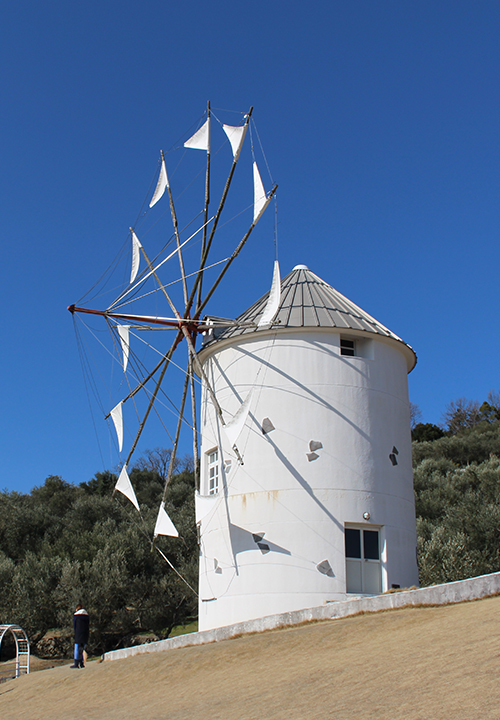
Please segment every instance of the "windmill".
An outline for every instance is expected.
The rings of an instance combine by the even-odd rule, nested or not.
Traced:
[[[127,470],[144,428],[163,400],[169,369],[177,372],[183,392],[172,410],[177,418],[172,440],[172,452],[153,536],[178,534],[164,507],[183,424],[192,426],[196,479],[196,520],[199,530],[199,628],[206,629],[418,584],[407,374],[415,367],[416,355],[409,345],[303,265],[296,266],[282,281],[276,258],[270,291],[235,319],[210,314],[207,307],[277,191],[274,184],[266,194],[252,146],[253,199],[248,226],[227,253],[216,238],[252,115],[251,109],[237,126],[221,124],[231,150],[232,163],[215,210],[211,210],[211,110],[209,105],[205,119],[183,147],[206,152],[204,204],[194,223],[181,226],[165,156],[161,154],[158,178],[148,206],[156,209],[167,198],[173,230],[170,244],[151,257],[137,225],[130,232],[132,258],[126,286],[103,311],[70,305],[71,313],[103,316],[113,336],[123,371],[133,363],[138,380],[105,415],[112,420],[121,450],[124,412],[143,393],[147,401],[141,415],[137,410],[135,432],[116,487],[139,509]],[[141,334],[156,334],[174,333],[171,343],[157,351],[157,361],[147,366],[135,349]],[[188,272],[186,258],[199,239],[197,269]],[[174,260],[178,267],[178,283],[161,279]],[[175,359],[183,346],[186,352],[185,367]],[[201,383],[200,412],[197,408],[196,383]],[[129,310],[131,305],[148,309],[143,312]],[[191,396],[190,420],[185,409]]]

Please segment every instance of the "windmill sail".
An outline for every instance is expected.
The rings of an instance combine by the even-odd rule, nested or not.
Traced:
[[[118,324],[118,332],[120,339],[123,357],[123,369],[125,373],[127,367],[129,354],[129,326]]]
[[[195,493],[195,519],[196,523],[200,522],[210,514],[215,509],[217,501],[219,500],[219,495],[215,494],[206,496],[201,495],[197,490]]]
[[[114,424],[117,436],[118,444],[119,448],[119,452],[121,452],[123,444],[123,428],[122,405],[122,401],[112,409],[110,414]]]
[[[207,118],[206,122],[203,125],[199,130],[184,143],[184,147],[192,149],[200,149],[205,151],[210,152],[210,118]]]
[[[115,486],[115,490],[119,491],[124,495],[131,501],[138,511],[140,511],[139,506],[134,490],[127,472],[126,465],[124,465],[121,471],[117,482]]]
[[[239,126],[232,126],[224,124],[223,128],[230,142],[233,154],[233,157],[235,161],[238,159],[245,136],[246,135],[247,125]]]
[[[280,305],[281,299],[281,285],[279,264],[277,259],[274,264],[273,279],[271,288],[266,306],[262,315],[258,322],[258,327],[262,327],[271,324],[275,317]]]
[[[165,509],[165,504],[162,500],[159,510],[154,531],[154,535],[155,539],[158,535],[163,535],[175,537],[179,537],[179,534],[173,523],[167,513]]]
[[[150,202],[149,207],[151,208],[160,200],[168,186],[168,179],[165,162],[164,158],[162,157],[160,172],[157,185],[153,196]]]
[[[257,164],[254,160],[253,167],[254,191],[254,213],[253,222],[255,223],[260,217],[267,204],[267,197],[265,191],[258,168]]]
[[[130,284],[132,284],[136,278],[139,267],[140,261],[140,248],[142,247],[140,242],[134,231],[132,231],[132,264],[131,269]]]
[[[247,396],[230,422],[229,422],[223,426],[226,435],[232,448],[235,444],[245,424],[248,417],[253,390],[252,388]]]

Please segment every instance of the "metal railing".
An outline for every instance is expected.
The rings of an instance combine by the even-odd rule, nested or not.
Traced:
[[[29,674],[30,670],[30,646],[28,637],[26,633],[20,626],[12,624],[0,625],[0,652],[3,639],[6,633],[10,632],[14,639],[16,646],[16,658],[10,662],[0,663],[0,680],[2,680],[14,677],[16,678],[23,674]]]

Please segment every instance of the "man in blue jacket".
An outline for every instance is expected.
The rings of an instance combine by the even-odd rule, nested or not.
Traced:
[[[80,603],[79,603],[73,616],[74,638],[74,663],[70,668],[84,668],[84,663],[83,654],[89,638],[89,616],[87,612]]]

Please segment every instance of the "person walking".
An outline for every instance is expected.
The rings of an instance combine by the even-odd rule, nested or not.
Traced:
[[[81,604],[77,604],[73,617],[74,637],[74,664],[69,667],[72,668],[84,668],[84,653],[89,637],[89,616],[87,612]]]

